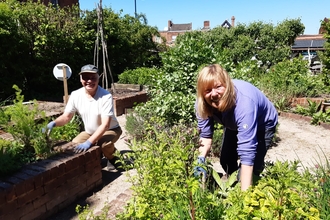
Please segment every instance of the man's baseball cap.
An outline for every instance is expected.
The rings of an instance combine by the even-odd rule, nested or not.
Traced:
[[[88,65],[84,65],[81,69],[81,73],[80,71],[79,75],[83,73],[93,73],[98,74],[99,72],[98,73],[98,68],[95,66],[90,64],[86,64]]]

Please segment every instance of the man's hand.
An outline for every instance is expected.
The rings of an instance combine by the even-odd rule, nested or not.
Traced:
[[[52,130],[56,125],[55,121],[52,121],[48,123],[46,127],[47,128],[42,128],[42,133],[48,132],[47,133],[48,136]]]
[[[207,175],[207,171],[202,167],[200,166],[196,166],[194,169],[194,174],[196,177],[200,177],[201,174],[202,176],[202,177],[206,179]],[[199,156],[197,160],[197,163],[200,164],[206,165],[205,164],[205,157]]]
[[[80,153],[86,151],[91,147],[92,143],[88,140],[86,141],[85,142],[80,144],[76,147],[75,146],[74,152],[76,153]]]

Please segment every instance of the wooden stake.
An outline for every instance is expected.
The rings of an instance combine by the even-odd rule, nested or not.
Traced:
[[[64,65],[62,66],[63,72],[63,76],[64,92],[64,104],[67,104],[68,98],[68,93],[67,78],[66,69],[66,65]]]

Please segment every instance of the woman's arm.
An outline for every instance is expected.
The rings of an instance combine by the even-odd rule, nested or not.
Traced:
[[[200,155],[198,156],[206,157],[210,151],[211,149],[212,139],[210,138],[200,138],[200,145],[199,149]]]
[[[253,168],[253,166],[245,165],[242,164],[241,167],[240,176],[241,186],[241,190],[245,191],[251,185],[252,185]]]

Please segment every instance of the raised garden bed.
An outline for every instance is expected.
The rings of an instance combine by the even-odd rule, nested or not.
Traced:
[[[102,184],[101,149],[96,146],[81,154],[74,154],[72,150],[75,145],[70,142],[60,144],[57,148],[61,153],[51,158],[34,163],[28,165],[19,171],[8,177],[0,179],[0,219],[45,219],[64,208]],[[131,108],[138,103],[146,102],[148,98],[146,91],[122,91],[118,90],[113,95],[115,112],[117,116],[126,113],[126,110]],[[59,116],[63,111],[65,107],[64,103],[50,102],[38,102],[39,109],[45,111],[47,117]],[[5,139],[12,139],[11,135],[2,131],[0,136]]]
[[[0,219],[45,219],[73,202],[80,197],[84,195],[102,184],[101,161],[101,151],[100,147],[94,147],[83,153],[79,154],[74,154],[71,149],[75,146],[71,143],[66,143],[60,146],[63,152],[53,157],[36,163],[30,164],[25,167],[11,176],[0,180]]]

